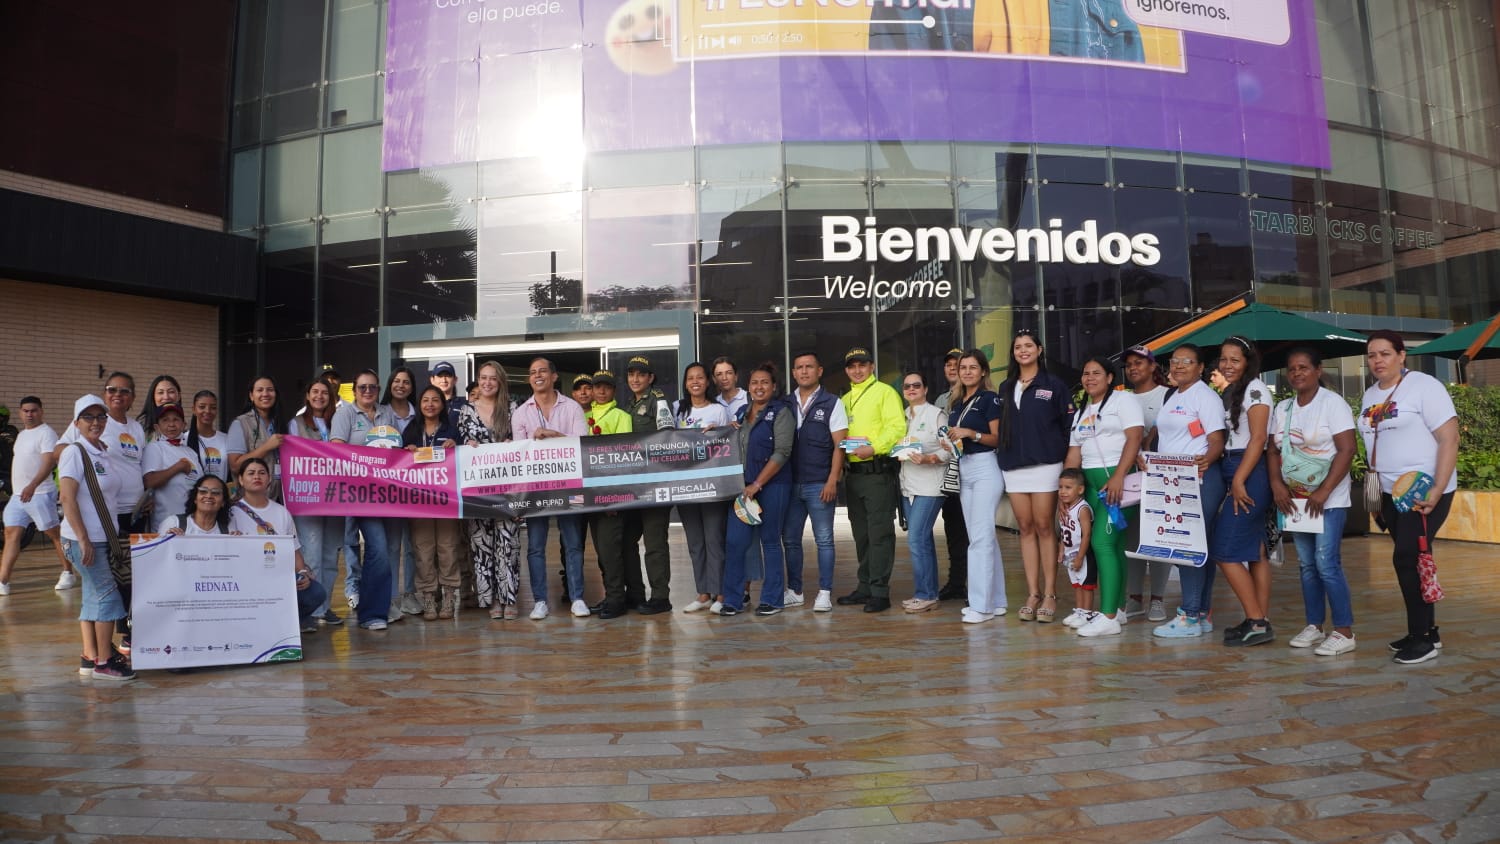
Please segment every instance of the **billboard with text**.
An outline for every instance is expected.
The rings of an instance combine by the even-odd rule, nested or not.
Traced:
[[[1330,165],[1313,0],[592,0],[391,0],[387,36],[384,165],[390,171],[491,159],[579,157],[583,152],[789,141],[864,141],[868,140],[1030,142],[1185,151],[1317,167]]]

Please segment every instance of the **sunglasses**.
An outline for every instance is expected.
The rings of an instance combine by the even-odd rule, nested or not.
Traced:
[[[222,498],[224,494],[223,490],[213,489],[199,489],[196,494],[200,497],[205,497]]]
[[[106,421],[108,418],[107,414],[81,414],[76,418],[87,423],[96,423]]]
[[[375,384],[361,384],[354,387],[358,391],[377,391],[380,387]]]
[[[119,387],[111,386],[105,388],[105,393],[113,395],[117,394],[130,395],[134,393],[133,388],[125,387]]]
[[[906,382],[908,383],[903,383],[902,388],[906,390],[923,388],[925,385],[921,383],[911,382]]]

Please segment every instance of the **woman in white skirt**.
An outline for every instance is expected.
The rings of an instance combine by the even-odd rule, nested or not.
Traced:
[[[1013,340],[1011,374],[998,390],[1001,411],[997,457],[1018,524],[1023,564],[1028,586],[1028,598],[1018,613],[1022,621],[1053,622],[1056,610],[1056,585],[1058,542],[1053,523],[1059,478],[1067,452],[1073,407],[1069,386],[1061,378],[1046,372],[1043,348],[1029,329],[1022,329]]]

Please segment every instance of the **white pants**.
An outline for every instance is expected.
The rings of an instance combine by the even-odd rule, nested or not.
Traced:
[[[969,537],[968,558],[968,605],[973,611],[989,613],[1008,606],[1004,588],[1002,561],[995,526],[995,515],[1005,489],[1003,477],[993,452],[962,456],[960,467],[960,500]]]

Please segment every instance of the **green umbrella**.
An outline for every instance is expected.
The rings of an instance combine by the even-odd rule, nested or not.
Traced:
[[[1236,335],[1255,342],[1262,359],[1261,369],[1267,371],[1284,367],[1288,350],[1298,346],[1310,346],[1320,351],[1326,359],[1365,354],[1367,337],[1363,334],[1291,312],[1258,303],[1251,303],[1183,336],[1173,336],[1178,332],[1172,332],[1148,344],[1160,359],[1177,346],[1192,343],[1205,349],[1205,358],[1210,361],[1217,357],[1219,347],[1228,336]]]
[[[1409,350],[1410,355],[1435,355],[1456,360],[1466,353],[1468,349],[1491,324],[1496,319],[1500,319],[1500,314],[1494,318],[1480,321]],[[1500,358],[1500,331],[1491,336],[1473,357],[1477,360]]]

